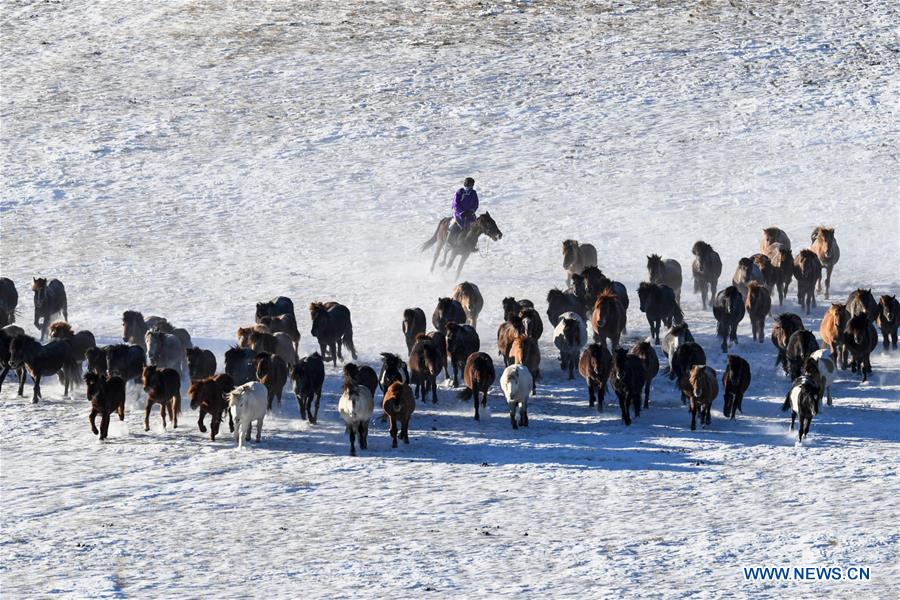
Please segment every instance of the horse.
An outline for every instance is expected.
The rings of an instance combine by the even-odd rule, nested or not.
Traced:
[[[343,374],[345,378],[349,377],[356,383],[365,387],[371,392],[373,399],[379,384],[379,379],[377,374],[374,369],[366,365],[358,365],[354,363],[349,363],[343,366]]]
[[[70,343],[64,340],[53,341],[43,346],[35,339],[21,332],[10,341],[10,355],[8,363],[10,367],[18,372],[23,367],[34,380],[32,402],[37,404],[42,397],[40,386],[41,377],[56,374],[63,371],[64,396],[68,397],[69,387],[75,377],[76,364],[72,358]],[[24,383],[24,376],[20,381],[20,394]]]
[[[147,331],[157,331],[177,336],[184,349],[192,347],[191,337],[185,329],[176,328],[163,317],[155,316],[150,316],[145,319],[141,312],[128,310],[124,312],[122,317],[123,329],[123,343],[141,346],[146,352],[148,349],[146,339]]]
[[[506,320],[498,326],[497,339],[498,354],[502,356],[504,361],[504,366],[510,365],[510,353],[513,341],[520,335],[528,335],[525,329],[521,318],[516,315],[512,315]]]
[[[819,402],[827,395],[827,402],[828,406],[832,406],[832,400],[831,387],[835,379],[836,371],[836,365],[835,361],[826,349],[822,349],[814,351],[807,360],[804,366],[807,375],[815,377],[819,388]]]
[[[704,311],[707,309],[707,297],[712,301],[716,294],[718,280],[722,271],[722,264],[719,254],[707,243],[703,241],[696,241],[692,248],[692,253],[695,257],[692,266],[692,271],[694,286],[694,293],[700,293]]]
[[[121,377],[125,381],[137,381],[142,377],[143,371],[146,364],[146,352],[142,346],[126,344],[117,344],[106,347],[106,362],[109,375]]]
[[[629,349],[628,353],[641,359],[644,369],[645,378],[644,391],[644,403],[643,408],[649,408],[650,402],[650,393],[651,383],[659,371],[659,361],[654,347],[646,340],[641,342],[637,342]]]
[[[589,406],[594,406],[596,400],[598,412],[603,412],[603,405],[605,400],[606,386],[612,367],[612,357],[605,345],[592,343],[585,348],[581,355],[578,366],[579,372],[586,381],[589,395]]]
[[[342,388],[342,392],[338,404],[338,413],[344,421],[350,438],[351,456],[356,456],[355,440],[358,434],[361,449],[367,449],[368,423],[374,411],[374,398],[369,388],[359,383],[345,372]]]
[[[760,343],[764,343],[764,336],[765,320],[771,309],[771,295],[769,289],[754,282],[748,283],[748,293],[745,299],[745,304],[746,312],[751,322],[752,334],[753,339]]]
[[[593,302],[597,295],[611,286],[611,280],[604,275],[596,266],[592,267],[587,267],[579,274],[572,274],[570,290],[582,300],[586,311],[592,307]]]
[[[345,306],[336,302],[329,302],[325,303],[315,302],[309,305],[310,316],[312,322],[311,335],[317,339],[320,347],[320,353],[325,361],[332,361],[335,368],[337,367],[337,358],[344,360],[342,354],[342,345],[346,345],[352,356],[353,361],[357,359],[357,355],[353,340],[353,331],[350,310]],[[330,348],[330,357],[326,351],[326,348]]]
[[[172,334],[164,333],[160,331],[151,330],[146,333],[145,338],[147,349],[147,357],[151,365],[170,368],[178,371],[181,376],[188,372],[185,350],[179,338]]]
[[[836,303],[832,303],[823,316],[820,326],[820,334],[823,346],[827,347],[834,356],[842,358],[842,368],[847,368],[847,360],[846,353],[842,351],[841,344],[841,339],[843,331],[850,318],[850,314],[846,309],[844,304]]]
[[[569,312],[574,312],[580,315],[584,319],[586,319],[586,313],[585,308],[580,298],[572,292],[564,292],[555,288],[549,291],[547,297],[548,308],[546,312],[550,323],[554,328],[558,323],[559,317],[562,313]]]
[[[458,278],[464,265],[470,255],[477,250],[477,242],[481,235],[487,235],[492,241],[499,241],[503,235],[496,223],[489,213],[485,212],[478,216],[475,220],[465,231],[460,234],[452,244],[448,242],[451,217],[446,217],[440,220],[433,236],[420,247],[420,251],[423,252],[437,243],[430,270],[432,273],[442,250],[444,250],[444,256],[440,266],[451,268],[457,256],[461,258],[456,274]],[[447,260],[449,254],[449,263]]]
[[[519,311],[518,316],[521,320],[522,324],[522,328],[526,334],[536,340],[541,338],[543,331],[543,322],[538,312],[532,307],[524,306]]]
[[[194,347],[186,350],[186,357],[190,381],[195,381],[210,378],[215,374],[217,366],[215,355],[209,350]]]
[[[575,368],[581,354],[581,350],[587,342],[587,331],[585,323],[575,312],[562,313],[554,332],[554,344],[560,352],[560,366],[563,371],[568,371],[568,379],[573,381]]]
[[[752,375],[749,363],[740,356],[729,354],[727,358],[727,365],[722,379],[724,406],[723,411],[726,418],[735,419],[737,411],[742,413],[742,403],[743,397],[751,382]]]
[[[260,443],[263,424],[267,411],[267,391],[265,386],[258,382],[248,382],[233,389],[228,395],[228,401],[229,411],[233,411],[235,426],[234,435],[238,448],[242,448],[245,440],[250,441],[253,421],[257,422],[256,435],[256,442]]]
[[[144,430],[149,432],[149,416],[154,403],[160,403],[160,413],[164,430],[166,427],[166,411],[168,410],[169,417],[173,424],[173,428],[177,428],[177,417],[181,410],[180,375],[176,369],[151,365],[143,367],[143,388],[148,397],[145,410]]]
[[[782,305],[785,297],[787,296],[789,287],[793,277],[793,269],[794,259],[789,249],[784,248],[781,244],[771,244],[766,253],[774,270],[775,287],[778,291],[779,305]]]
[[[443,367],[445,380],[450,379],[448,364],[448,353],[446,336],[443,332],[437,331],[432,331],[425,334],[428,338],[432,339],[440,355],[440,363]]]
[[[746,297],[749,282],[756,282],[761,285],[765,286],[766,282],[764,277],[758,266],[748,256],[740,259],[732,279],[732,284],[740,293],[742,298]]]
[[[244,348],[233,346],[226,351],[224,356],[225,362],[225,373],[229,375],[233,378],[235,386],[239,386],[257,379],[256,368],[254,362],[256,355],[254,351],[248,348]]]
[[[732,285],[721,291],[717,294],[713,308],[713,313],[717,323],[717,336],[722,339],[721,347],[723,353],[727,353],[728,349],[727,343],[729,339],[737,345],[737,329],[738,325],[744,317],[746,312],[742,295],[736,286]]]
[[[14,283],[11,279],[4,277],[0,277],[0,329],[9,325],[15,323],[16,311],[18,303],[18,293]]]
[[[45,339],[49,325],[54,320],[61,314],[64,320],[68,321],[66,292],[63,283],[57,279],[33,278],[32,289],[34,293],[34,326],[41,331],[40,342]]]
[[[277,335],[281,333],[289,337],[292,343],[294,352],[298,351],[301,337],[297,324],[295,316],[289,313],[277,316],[264,316],[260,318],[259,325],[266,327],[270,333]]]
[[[613,354],[612,384],[619,401],[623,421],[627,427],[631,425],[630,408],[634,408],[635,418],[640,417],[641,403],[641,392],[647,382],[643,362],[640,357],[628,353],[622,348],[616,348]]]
[[[211,416],[210,431],[210,440],[214,441],[219,431],[223,414],[228,408],[225,396],[226,392],[214,376],[200,379],[193,380],[188,390],[188,395],[190,399],[190,406],[193,411],[199,409],[198,428],[202,433],[206,433],[207,429],[203,422],[207,413]]]
[[[414,346],[417,335],[426,331],[426,317],[424,311],[420,308],[406,308],[403,313],[403,321],[402,328],[405,338],[407,346],[407,351],[411,352],[413,346]]]
[[[693,367],[699,365],[705,365],[707,361],[705,353],[702,347],[698,344],[694,342],[685,342],[678,347],[670,364],[670,377],[672,374],[680,391],[682,404],[686,404],[687,396],[684,391],[689,384],[689,376]]]
[[[676,301],[680,306],[680,297],[682,281],[682,271],[680,263],[673,259],[664,259],[658,255],[654,254],[646,257],[648,258],[647,266],[650,282],[658,284],[666,285],[672,289],[676,297]]]
[[[107,356],[107,350],[109,346],[99,347],[90,348],[85,352],[86,366],[86,372],[101,375],[108,375]]]
[[[803,364],[812,353],[819,349],[819,345],[813,333],[806,330],[800,330],[794,332],[789,339],[785,352],[791,379],[796,379],[800,374]]]
[[[506,321],[510,316],[517,315],[525,308],[534,309],[534,303],[527,299],[517,300],[513,297],[506,297],[502,300],[502,304],[504,315],[503,317]]]
[[[96,347],[96,343],[95,336],[88,330],[82,330],[75,332],[69,323],[62,321],[56,321],[50,325],[48,332],[50,341],[61,340],[66,340],[70,343],[71,357],[75,364],[75,372],[77,376],[73,381],[77,382],[80,380],[83,364],[86,358],[86,354],[89,349]]]
[[[673,379],[675,376],[671,368],[677,348],[686,342],[693,342],[695,341],[687,323],[680,323],[674,325],[668,330],[663,338],[661,348],[668,361],[669,365],[667,369],[669,379]]]
[[[267,302],[260,302],[256,303],[255,316],[256,323],[262,323],[263,317],[278,317],[284,315],[289,315],[294,318],[294,323],[296,324],[296,316],[293,302],[289,297],[279,296]]]
[[[298,403],[301,419],[307,419],[309,423],[313,424],[317,423],[317,417],[322,394],[322,389],[325,378],[324,361],[317,351],[299,360],[291,370],[294,393]],[[313,410],[313,400],[315,400],[315,410]]]
[[[893,349],[897,349],[898,333],[898,326],[900,326],[900,304],[895,295],[891,296],[887,295],[881,295],[879,302],[879,310],[876,321],[880,328],[882,333],[883,343],[883,348],[886,352],[889,347],[889,338]]]
[[[463,374],[466,388],[457,394],[461,401],[473,400],[475,413],[473,418],[480,421],[479,406],[479,393],[481,397],[481,407],[487,407],[488,391],[493,384],[496,376],[494,366],[490,356],[483,352],[473,352],[467,358]]]
[[[817,227],[812,233],[810,250],[816,254],[821,264],[825,271],[825,298],[829,299],[831,277],[833,268],[840,258],[840,250],[834,236],[834,228]],[[822,292],[822,283],[821,276],[817,282],[816,290]]]
[[[770,227],[762,230],[763,232],[763,237],[760,243],[760,252],[765,253],[767,249],[773,244],[780,244],[789,251],[791,251],[791,243],[789,238],[784,231],[776,227]]]
[[[251,348],[250,337],[254,334],[271,334],[270,330],[265,325],[257,324],[246,327],[239,327],[236,332],[236,340],[239,348]]]
[[[449,322],[459,323],[467,323],[467,318],[465,310],[460,302],[452,298],[446,297],[438,298],[438,302],[432,316],[432,324],[436,330],[446,334],[446,327]]]
[[[866,382],[871,369],[870,355],[877,345],[878,341],[877,331],[873,322],[871,322],[865,314],[858,314],[850,319],[845,327],[842,337],[842,343],[851,358],[851,371],[855,374],[858,370],[862,376],[862,381]]]
[[[11,342],[17,335],[24,334],[24,330],[20,327],[15,325],[8,325],[0,329],[0,370],[0,389],[9,371],[13,368],[10,363],[11,355],[10,350]],[[22,397],[25,383],[25,367],[21,365],[15,369],[19,386],[18,395]]]
[[[793,313],[783,313],[775,317],[770,339],[777,350],[776,365],[781,365],[785,374],[789,373],[786,351],[791,336],[797,331],[805,329],[801,317]]]
[[[279,332],[274,334],[255,331],[246,337],[246,343],[245,347],[248,347],[256,353],[265,352],[278,355],[286,364],[292,365],[297,361],[297,357],[294,344],[289,335],[283,332]]]
[[[272,354],[265,352],[259,352],[254,359],[258,381],[266,387],[267,391],[267,410],[271,410],[273,399],[277,398],[278,404],[280,407],[284,387],[287,382],[288,376],[288,366],[286,362],[276,354]]]
[[[464,372],[466,361],[471,354],[480,350],[480,340],[476,331],[473,326],[451,322],[446,324],[446,339],[447,349],[453,372],[452,386],[456,387],[458,386],[460,370]]]
[[[99,435],[101,441],[107,439],[111,413],[116,413],[120,421],[124,421],[125,399],[125,383],[120,377],[99,375],[94,373],[88,373],[83,377],[87,387],[86,395],[91,404],[91,411],[89,417],[92,434]],[[100,430],[96,426],[95,421],[98,413],[101,417]]]
[[[650,328],[651,336],[654,340],[656,345],[660,345],[660,335],[661,323],[665,324],[667,328],[672,326],[673,322],[679,322],[683,321],[683,315],[673,290],[667,286],[653,283],[641,282],[637,290],[640,302],[640,311],[645,313]]]
[[[597,256],[597,251],[594,245],[587,243],[582,244],[575,240],[569,240],[562,241],[563,266],[567,274],[567,283],[571,283],[572,275],[581,273],[585,268],[591,266],[596,267],[598,263]]]
[[[798,293],[798,304],[806,309],[806,314],[810,315],[810,306],[815,307],[816,303],[814,290],[816,283],[821,276],[821,271],[822,267],[818,257],[814,252],[808,249],[804,249],[796,256],[794,264],[794,277],[797,281]]]
[[[464,310],[465,316],[465,323],[477,329],[477,319],[484,306],[484,301],[478,286],[472,283],[466,281],[455,286],[450,297],[461,305]]]
[[[521,426],[528,427],[528,399],[535,387],[531,372],[525,365],[519,364],[507,366],[501,375],[500,386],[506,400],[509,411],[512,428],[517,429]],[[519,419],[517,424],[516,417],[517,408],[519,413]]]
[[[791,431],[793,431],[798,414],[800,418],[798,442],[802,443],[804,437],[807,437],[813,416],[818,414],[818,401],[820,392],[817,383],[812,377],[802,376],[794,380],[782,406],[782,411],[792,410],[791,419]]]
[[[778,277],[778,273],[767,254],[757,253],[750,257],[751,260],[763,276],[763,284],[770,292],[775,289],[776,282]]]
[[[860,288],[853,291],[849,294],[845,306],[851,317],[854,317],[860,314],[865,314],[870,321],[875,321],[879,313],[879,304],[875,299],[870,289],[862,289]]]
[[[540,351],[537,342],[532,338],[523,336],[519,336],[513,342],[510,354],[513,364],[523,364],[529,369],[532,379],[532,392],[536,394],[536,383],[541,379],[540,368]]]
[[[595,341],[605,345],[607,337],[611,339],[612,349],[618,348],[620,337],[625,327],[626,319],[626,312],[617,295],[610,290],[599,294],[594,305],[591,321]]]
[[[399,437],[405,444],[409,444],[409,435],[408,431],[410,418],[415,409],[415,401],[412,390],[407,383],[396,381],[390,385],[384,394],[382,407],[389,420],[389,429],[392,439],[392,448],[398,448],[398,422],[400,426]]]
[[[437,375],[440,373],[443,356],[439,350],[436,341],[425,333],[418,334],[409,358],[409,365],[411,381],[416,386],[415,391],[416,396],[424,402],[426,393],[431,389],[433,405],[437,403],[436,382]]]
[[[381,353],[382,364],[378,378],[378,385],[384,395],[391,384],[398,382],[408,384],[410,380],[407,364],[398,355],[390,353]]]
[[[696,365],[691,368],[689,379],[691,392],[690,396],[691,430],[696,430],[696,417],[699,411],[701,424],[704,427],[711,425],[711,406],[718,393],[718,385],[715,369],[705,365]]]

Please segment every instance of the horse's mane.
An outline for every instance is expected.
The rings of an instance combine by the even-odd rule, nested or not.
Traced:
[[[703,241],[696,241],[692,248],[692,254],[697,256],[701,256],[711,251],[712,247],[707,243]]]
[[[690,384],[696,393],[701,383],[704,384],[704,389],[706,382],[706,369],[705,365],[696,365],[691,368],[691,371],[689,377]]]
[[[567,239],[562,242],[564,252],[568,250],[569,248],[578,246],[578,242],[575,240],[571,239]]]
[[[424,333],[418,333],[415,338],[416,342],[420,341],[431,340],[431,339],[428,334],[423,332]]]
[[[598,293],[596,297],[596,304],[600,304],[604,302],[612,299],[617,300],[619,299],[615,292],[610,289],[606,289]]]
[[[777,234],[781,230],[777,227],[769,227],[763,229],[763,233],[768,237],[771,237]]]
[[[58,335],[63,335],[70,336],[73,334],[73,330],[71,326],[68,322],[60,320],[52,323],[49,328],[50,336],[55,337]]]
[[[309,310],[312,315],[317,312],[325,309],[324,303],[320,302],[314,302],[309,304]]]
[[[122,315],[123,322],[133,319],[138,319],[142,322],[145,320],[141,312],[132,310],[128,310],[123,312],[123,317]]]

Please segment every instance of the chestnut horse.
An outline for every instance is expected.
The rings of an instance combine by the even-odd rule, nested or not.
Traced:
[[[594,336],[594,341],[606,345],[606,337],[611,339],[612,350],[618,348],[620,338],[626,322],[626,313],[617,295],[612,291],[607,291],[600,294],[595,301],[591,320]]]

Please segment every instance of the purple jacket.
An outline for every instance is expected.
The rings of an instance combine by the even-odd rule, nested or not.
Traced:
[[[474,189],[466,192],[465,188],[460,188],[455,194],[452,205],[453,215],[456,221],[461,227],[466,228],[474,219],[474,214],[477,210],[479,205],[477,193]]]

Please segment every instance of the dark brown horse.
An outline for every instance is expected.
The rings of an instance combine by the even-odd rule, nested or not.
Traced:
[[[217,379],[212,377],[192,381],[188,391],[191,410],[199,409],[198,428],[203,434],[208,431],[204,423],[204,419],[207,414],[211,415],[210,434],[210,440],[214,442],[219,430],[223,415],[228,407],[225,392]]]
[[[833,268],[840,258],[840,250],[834,236],[834,228],[817,227],[813,232],[811,236],[811,244],[810,248],[818,257],[822,266],[825,271],[825,298],[829,299],[831,275]],[[821,276],[817,283],[817,291],[822,291],[822,283]]]
[[[743,297],[736,286],[731,285],[717,294],[713,308],[713,313],[717,323],[717,336],[721,338],[722,342],[721,348],[723,353],[727,353],[729,340],[736,344],[738,340],[737,335],[737,327],[746,314]]]
[[[57,321],[50,325],[49,332],[49,337],[51,341],[58,340],[66,340],[69,342],[71,351],[71,358],[76,364],[76,377],[75,381],[79,381],[83,365],[88,350],[96,347],[96,343],[95,336],[89,330],[82,330],[75,332],[69,323],[62,321]]]
[[[621,334],[625,327],[626,319],[625,310],[616,294],[611,291],[600,293],[595,302],[591,319],[594,336],[594,341],[605,345],[609,337],[613,349],[618,348]]]
[[[67,297],[64,285],[57,279],[33,278],[32,289],[34,293],[34,326],[41,331],[40,342],[45,339],[50,323],[62,314],[63,320],[68,321],[67,306]]]
[[[630,426],[632,421],[629,410],[633,409],[636,417],[640,417],[641,405],[641,391],[645,386],[646,378],[643,363],[640,357],[628,353],[622,348],[617,348],[613,354],[612,386],[619,400],[622,417],[626,426]]]
[[[479,407],[479,395],[481,395],[481,407],[487,407],[488,392],[495,380],[496,375],[493,363],[489,355],[482,352],[474,352],[467,357],[463,375],[466,388],[458,394],[461,401],[467,401],[474,398],[474,420],[480,420]]]
[[[851,317],[861,314],[865,314],[870,321],[875,321],[879,313],[879,306],[871,290],[859,288],[853,291],[849,294],[845,306]]]
[[[4,277],[0,277],[0,329],[9,325],[15,323],[16,311],[18,303],[18,293],[14,283],[11,279]]]
[[[350,310],[345,306],[336,302],[328,302],[324,303],[314,302],[309,305],[310,316],[312,323],[311,334],[318,340],[321,355],[325,361],[332,361],[335,368],[339,357],[343,362],[342,345],[346,345],[355,361],[357,356],[353,340],[353,331]],[[325,351],[330,348],[330,355]]]
[[[699,413],[701,426],[705,427],[711,425],[711,406],[718,393],[718,384],[715,369],[705,365],[697,365],[692,367],[689,378],[691,394],[690,393],[691,430],[696,430],[696,418]]]
[[[769,289],[752,281],[748,286],[748,292],[745,302],[745,308],[751,324],[753,340],[764,343],[764,338],[765,320],[771,309],[771,295]]]
[[[707,364],[705,352],[701,346],[694,342],[685,342],[676,349],[670,368],[681,394],[682,404],[686,403],[688,395],[685,390],[689,389],[690,383],[689,378],[691,370],[694,366]]]
[[[403,313],[403,322],[402,327],[407,346],[407,351],[411,352],[412,348],[415,344],[416,336],[421,333],[425,333],[427,325],[426,320],[426,316],[424,312],[421,308],[406,308]]]
[[[190,380],[195,381],[212,377],[215,374],[217,366],[215,355],[209,350],[194,347],[186,350],[188,369]]]
[[[873,322],[871,322],[865,314],[858,314],[850,319],[843,331],[842,342],[851,358],[850,364],[852,373],[861,372],[863,382],[867,381],[868,377],[872,370],[870,359],[870,355],[878,343],[877,331]]]
[[[700,293],[704,311],[707,307],[707,297],[711,303],[717,292],[717,284],[722,271],[722,263],[719,255],[710,245],[703,241],[697,241],[692,248],[692,252],[695,258],[692,264],[692,272],[694,284],[694,293]]]
[[[526,335],[536,340],[541,338],[543,331],[543,322],[538,312],[532,307],[522,307],[518,315],[522,323],[522,328]]]
[[[629,350],[629,354],[639,357],[644,367],[645,382],[644,387],[644,409],[649,408],[650,400],[650,390],[652,381],[659,372],[659,361],[654,346],[645,340],[634,344]]]
[[[80,374],[76,374],[76,365],[71,356],[71,348],[69,342],[64,340],[54,341],[42,346],[37,340],[24,334],[19,334],[13,338],[10,344],[10,351],[9,366],[18,372],[23,367],[34,380],[32,403],[38,403],[42,396],[40,386],[41,378],[63,372],[64,396],[68,396],[69,387]],[[22,388],[24,377],[20,382],[20,393]]]
[[[581,299],[575,294],[571,292],[565,292],[554,288],[549,291],[547,297],[548,308],[546,313],[550,323],[553,327],[557,326],[560,315],[566,312],[574,312],[586,320],[586,312],[585,307]]]
[[[512,315],[498,327],[497,340],[498,353],[503,357],[505,367],[510,364],[510,353],[513,341],[520,335],[527,335],[521,319],[517,315]]]
[[[12,367],[10,364],[11,354],[10,349],[12,341],[17,335],[24,334],[24,330],[20,327],[15,325],[8,325],[0,329],[0,389],[6,377]],[[25,383],[25,367],[22,365],[15,369],[19,385],[18,395],[22,397]]]
[[[480,340],[476,331],[472,326],[451,322],[446,325],[446,342],[448,355],[452,366],[453,374],[452,383],[454,387],[458,386],[458,379],[460,371],[464,372],[466,361],[471,354],[480,350]]]
[[[750,258],[762,274],[764,282],[763,283],[770,292],[775,289],[778,273],[767,254],[758,253],[751,256]]]
[[[775,277],[775,287],[778,291],[779,305],[782,305],[785,297],[787,296],[789,287],[793,277],[793,268],[794,260],[790,250],[785,248],[780,244],[773,244],[768,249],[766,253],[774,269]]]
[[[775,317],[770,339],[777,350],[776,365],[781,365],[786,375],[789,373],[786,351],[790,338],[796,331],[803,330],[804,326],[801,317],[793,313],[783,313]]]
[[[819,349],[819,345],[813,333],[806,330],[800,330],[794,332],[788,341],[785,353],[790,376],[792,380],[800,376],[802,367],[805,362],[810,356],[814,352]]]
[[[99,436],[100,441],[107,439],[111,413],[117,413],[120,421],[124,421],[125,398],[125,383],[120,377],[99,375],[94,373],[88,373],[83,377],[87,387],[87,397],[92,407],[89,417],[92,433]],[[98,413],[102,417],[99,431],[94,423]]]
[[[287,382],[288,376],[288,366],[286,362],[276,354],[272,354],[265,352],[259,352],[256,356],[255,360],[256,372],[258,381],[266,387],[268,392],[267,401],[267,410],[271,410],[273,399],[277,399],[279,407],[281,405],[283,389]]]
[[[884,350],[887,351],[889,347],[889,337],[893,349],[897,349],[898,335],[898,326],[900,326],[900,304],[895,295],[891,296],[887,295],[883,295],[880,299],[879,304],[879,310],[877,321],[882,333]]]
[[[267,328],[269,332],[273,334],[282,333],[286,334],[291,339],[295,353],[299,348],[301,336],[297,326],[296,317],[292,314],[284,314],[277,316],[264,316],[259,319],[259,324]]]
[[[181,410],[180,375],[174,368],[160,368],[152,365],[144,367],[143,373],[143,384],[144,390],[147,394],[147,400],[144,423],[145,431],[149,431],[149,416],[154,403],[160,403],[160,413],[164,430],[166,426],[166,410],[173,424],[173,428],[177,428],[177,417]]]
[[[650,327],[650,334],[656,345],[660,344],[660,331],[663,322],[667,328],[672,326],[673,322],[678,323],[683,321],[683,314],[678,304],[673,290],[667,286],[653,283],[641,282],[638,288],[638,293],[640,304],[640,310],[645,314]]]
[[[450,297],[443,297],[438,299],[438,302],[432,316],[432,324],[436,330],[446,334],[446,326],[449,322],[462,323],[466,323],[466,314],[465,310],[460,302]]]
[[[578,368],[580,373],[587,383],[589,395],[589,406],[594,406],[596,400],[598,412],[602,412],[605,399],[606,386],[612,367],[612,357],[605,345],[594,343],[587,345],[580,358]]]
[[[483,235],[487,235],[491,239],[498,242],[502,237],[502,233],[489,213],[485,212],[477,217],[473,223],[452,243],[448,243],[450,225],[452,221],[452,217],[446,217],[440,220],[433,236],[421,246],[420,251],[424,251],[437,243],[430,271],[433,271],[442,250],[445,250],[441,266],[451,268],[457,256],[461,257],[456,275],[459,276],[466,261],[471,254],[477,250],[478,239]],[[447,262],[448,254],[451,259]]]
[[[322,389],[325,378],[324,363],[318,351],[298,360],[291,371],[294,392],[299,406],[300,414],[302,419],[307,419],[309,423],[316,423],[322,393]],[[315,401],[315,410],[313,410],[313,401]]]
[[[801,307],[805,307],[806,315],[810,315],[810,308],[816,306],[815,293],[815,287],[817,282],[821,276],[822,265],[817,256],[812,250],[804,249],[796,256],[794,264],[794,277],[797,281],[798,293],[798,302]]]
[[[276,317],[287,314],[292,315],[296,324],[296,316],[293,302],[289,297],[279,296],[268,302],[260,302],[256,304],[255,315],[256,322],[260,323],[264,317]]]
[[[415,395],[423,401],[427,393],[431,390],[433,404],[437,404],[436,381],[437,376],[440,372],[443,358],[434,339],[425,334],[419,334],[409,357],[410,382],[415,385]]]
[[[751,370],[748,362],[740,356],[730,354],[727,358],[727,366],[722,380],[724,392],[724,406],[723,410],[725,417],[734,420],[738,411],[742,412],[742,403],[743,397],[749,386],[752,378]]]

